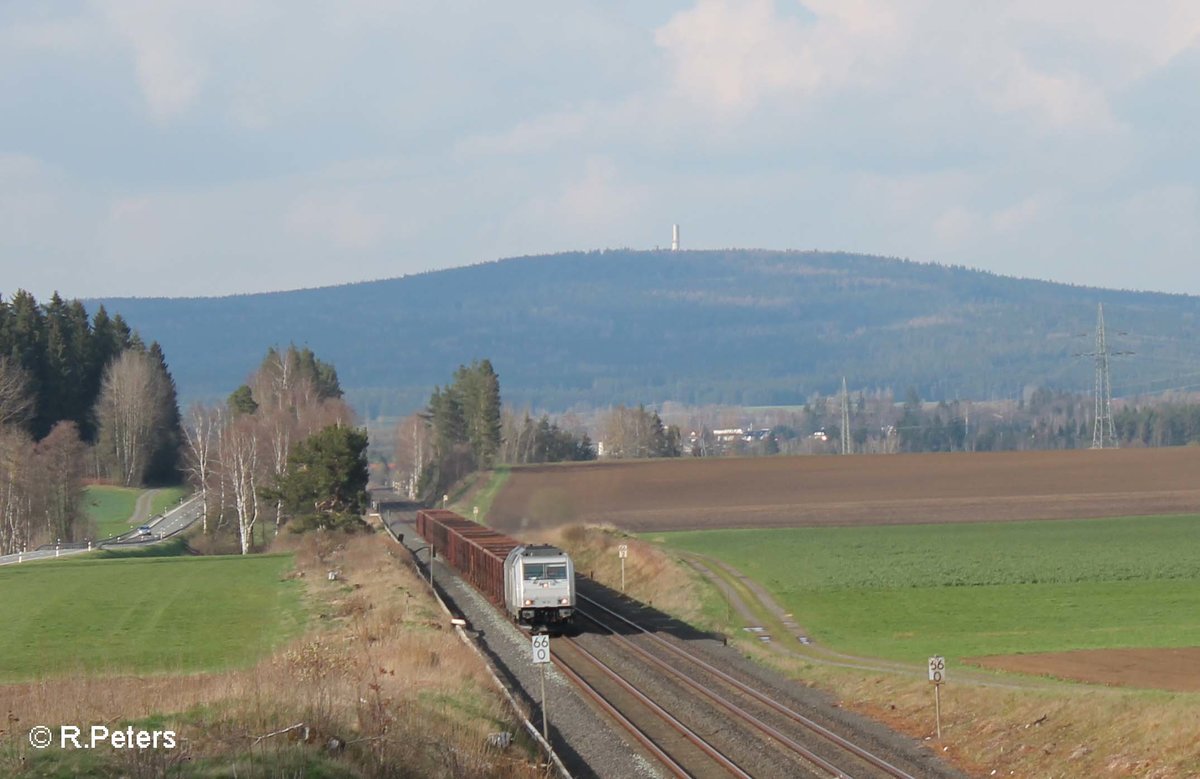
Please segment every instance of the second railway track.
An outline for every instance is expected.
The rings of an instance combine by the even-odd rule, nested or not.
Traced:
[[[565,642],[568,648],[559,659],[585,652],[625,679],[624,686],[652,699],[663,712],[639,738],[653,741],[668,754],[679,754],[686,775],[700,776],[811,777],[888,777],[896,779],[913,779],[913,774],[795,710],[682,647],[655,634],[588,597],[580,595],[579,614],[590,623],[591,630]],[[687,756],[697,751],[694,745],[682,750],[677,745],[685,728],[707,743],[707,750],[720,752],[727,764]],[[636,726],[647,718],[642,712],[632,720]],[[612,694],[616,700],[627,700],[630,693]],[[640,703],[629,710],[645,709]],[[622,683],[607,681],[609,687]]]

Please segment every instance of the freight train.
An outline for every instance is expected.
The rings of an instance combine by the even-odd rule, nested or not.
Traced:
[[[417,531],[461,576],[496,605],[503,607],[514,621],[535,630],[568,629],[573,625],[576,598],[574,566],[569,556],[555,547],[546,545],[528,545],[464,518],[449,510],[431,509],[417,512]]]

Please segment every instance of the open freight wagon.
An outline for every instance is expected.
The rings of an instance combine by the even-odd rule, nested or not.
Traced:
[[[473,586],[498,606],[504,607],[504,561],[511,550],[521,545],[519,541],[464,518],[451,510],[430,509],[417,512],[417,530],[435,550]]]
[[[515,539],[468,520],[449,510],[428,509],[417,512],[417,531],[463,578],[520,624],[533,627],[568,626],[573,622],[575,599],[574,567],[568,555],[555,547],[523,544]]]

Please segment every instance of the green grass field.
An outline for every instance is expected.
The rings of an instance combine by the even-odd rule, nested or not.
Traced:
[[[669,546],[721,559],[768,588],[817,641],[846,652],[918,662],[935,653],[953,657],[1092,648],[1195,646],[1200,640],[1200,516],[1061,521],[876,527],[686,532],[646,536]]]
[[[305,621],[300,583],[280,579],[292,567],[291,555],[184,557],[130,556],[124,558],[51,561],[0,567],[0,625],[0,680],[9,681],[75,673],[146,673],[208,670],[249,664],[281,640],[296,633]]]
[[[130,488],[106,485],[92,485],[85,488],[84,501],[85,510],[97,527],[96,538],[108,538],[131,530],[135,525],[129,521],[134,511],[138,497],[145,491],[139,488]],[[150,516],[158,515],[177,505],[182,497],[190,492],[184,487],[169,487],[156,490],[151,500]]]
[[[134,511],[137,499],[143,490],[136,488],[131,488],[103,485],[92,485],[85,488],[84,495],[84,509],[97,527],[96,538],[106,538],[131,530],[129,519]]]

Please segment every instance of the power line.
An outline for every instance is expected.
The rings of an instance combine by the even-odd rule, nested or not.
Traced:
[[[1111,397],[1110,357],[1132,355],[1131,351],[1110,352],[1108,348],[1102,302],[1098,306],[1095,349],[1091,352],[1080,353],[1075,356],[1095,358],[1094,402],[1093,449],[1114,448],[1118,446],[1112,414]]]

